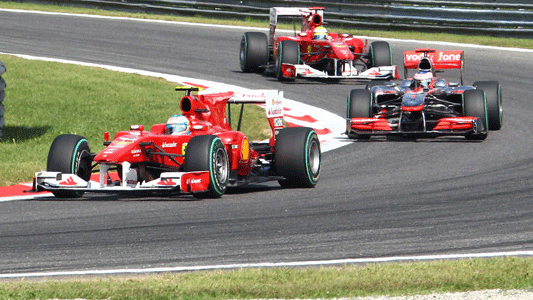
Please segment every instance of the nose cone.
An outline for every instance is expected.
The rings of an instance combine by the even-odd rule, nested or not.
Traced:
[[[342,60],[352,60],[355,58],[353,54],[347,45],[343,43],[332,43],[332,51],[337,59]]]
[[[403,96],[402,102],[402,106],[413,107],[422,105],[424,103],[425,95],[426,94],[418,94],[408,93]]]

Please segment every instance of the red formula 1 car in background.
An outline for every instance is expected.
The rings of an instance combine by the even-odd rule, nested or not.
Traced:
[[[392,53],[388,43],[381,41],[374,42],[369,45],[365,42],[348,34],[328,33],[323,24],[323,7],[296,8],[274,7],[270,9],[270,29],[269,36],[262,32],[246,32],[243,36],[240,47],[240,64],[242,72],[262,72],[267,69],[273,71],[279,80],[294,79],[298,77],[309,78],[332,78],[337,79],[348,78],[368,80],[373,79],[399,79],[396,65],[392,66]],[[287,16],[298,17],[302,19],[302,30],[294,36],[275,36],[279,16]]]
[[[283,93],[275,90],[258,90],[242,92],[209,92],[205,90],[195,95],[191,92],[199,89],[187,87],[185,96],[181,99],[180,108],[186,120],[182,130],[172,131],[172,124],[154,124],[148,132],[140,125],[132,125],[128,131],[119,131],[111,142],[108,133],[104,134],[106,148],[98,153],[92,153],[86,139],[82,136],[66,134],[57,136],[50,147],[47,164],[47,171],[35,173],[34,191],[50,191],[57,197],[81,197],[84,192],[104,192],[112,193],[149,191],[191,193],[196,197],[219,197],[225,193],[227,187],[271,180],[277,180],[284,187],[314,187],[319,179],[321,164],[320,142],[314,129],[303,127],[283,128]],[[231,104],[242,105],[238,123],[240,128],[244,104],[261,104],[266,106],[266,112],[272,132],[272,138],[261,142],[251,142],[243,132],[231,128],[231,115],[228,111]],[[99,180],[91,181],[92,173],[99,173]],[[118,178],[112,179],[112,170],[117,170]]]
[[[433,137],[445,135],[460,135],[472,140],[484,140],[487,136],[489,130],[499,130],[502,125],[502,100],[500,83],[493,81],[479,81],[470,86],[462,85],[463,79],[464,51],[437,51],[430,48],[404,52],[404,65],[406,77],[409,69],[418,69],[412,78],[407,78],[399,85],[391,82],[380,85],[368,84],[366,89],[354,89],[349,93],[347,101],[347,124],[346,133],[351,138],[365,139],[373,135],[401,135],[411,137]],[[450,83],[443,79],[436,77],[436,73],[447,69],[459,69],[461,73],[461,83]]]

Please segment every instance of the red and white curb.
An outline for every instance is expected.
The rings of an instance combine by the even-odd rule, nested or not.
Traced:
[[[322,152],[326,152],[347,145],[347,138],[341,134],[345,131],[345,119],[328,111],[289,99],[284,99],[284,117],[289,126],[303,126],[313,128],[317,133],[320,139]],[[105,65],[59,59],[16,54],[0,53],[0,54],[13,55],[26,59],[74,64],[84,66],[102,68],[121,72],[137,74],[147,76],[162,78],[177,84],[196,86],[224,90],[247,90],[244,88],[233,85],[224,84],[216,82],[173,75],[127,68]],[[21,184],[5,187],[0,187],[0,202],[19,200],[25,200],[50,197],[50,193],[32,193],[30,194],[23,191],[31,189],[31,184]]]

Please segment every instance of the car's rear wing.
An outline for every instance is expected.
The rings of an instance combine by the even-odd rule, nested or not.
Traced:
[[[429,61],[431,70],[461,69],[461,84],[463,80],[464,51],[460,50],[448,50],[438,51],[433,49],[423,48],[414,50],[406,51],[404,53],[404,75],[407,79],[409,69],[427,69],[427,66],[421,66]]]
[[[273,90],[239,90],[234,92],[234,96],[228,100],[228,104],[236,103],[237,104],[241,103],[244,104],[250,103],[257,104],[264,107],[266,111],[266,115],[272,131],[272,135],[269,142],[271,145],[275,145],[275,141],[276,131],[280,130],[284,128],[283,115],[284,111],[283,102],[284,96],[283,91]],[[241,119],[242,117],[242,107],[241,109]],[[239,124],[242,122],[239,119]]]
[[[227,103],[239,103],[248,104],[246,103],[264,104],[266,108],[266,113],[268,118],[283,117],[283,91],[273,90],[248,90],[244,91],[238,91],[234,92],[234,96],[229,99]]]
[[[318,26],[322,23],[323,17],[324,7],[272,7],[270,10],[270,23],[269,42],[270,46],[274,44],[275,36],[275,32],[278,22],[278,16],[287,16],[302,17],[302,31],[307,31],[310,26]]]

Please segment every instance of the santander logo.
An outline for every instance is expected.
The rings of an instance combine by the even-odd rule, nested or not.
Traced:
[[[175,142],[170,143],[164,142],[163,141],[162,147],[165,148],[169,148],[176,147],[177,145],[177,143]]]

